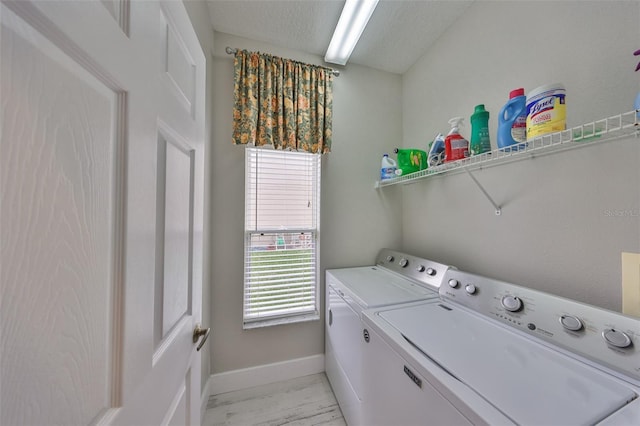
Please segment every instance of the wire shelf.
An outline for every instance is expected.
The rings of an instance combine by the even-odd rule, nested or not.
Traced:
[[[606,142],[631,136],[640,137],[640,121],[637,116],[638,109],[632,111],[589,123],[559,132],[545,135],[538,137],[521,144],[507,148],[493,150],[489,152],[433,167],[410,174],[376,182],[376,188],[402,184],[407,184],[433,176],[445,174],[453,174],[466,171],[471,171],[558,152]]]

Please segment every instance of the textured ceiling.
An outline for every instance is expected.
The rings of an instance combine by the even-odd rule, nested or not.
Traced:
[[[282,47],[300,50],[319,55],[323,57],[345,1],[337,0],[208,0],[212,24],[215,31],[266,42]],[[354,63],[390,72],[402,74],[422,56],[439,36],[466,10],[473,0],[380,0],[348,63]]]

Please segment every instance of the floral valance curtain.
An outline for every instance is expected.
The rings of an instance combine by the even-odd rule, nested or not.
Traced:
[[[251,144],[256,146],[271,145],[276,149],[287,149],[315,153],[330,153],[332,138],[332,70],[323,67],[310,65],[265,54],[243,50],[239,50],[235,53],[234,66],[234,85],[233,140],[234,144]]]

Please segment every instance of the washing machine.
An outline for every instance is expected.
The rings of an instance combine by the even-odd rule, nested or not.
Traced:
[[[438,299],[438,292],[444,276],[449,266],[391,249],[382,249],[378,254],[374,265],[326,270],[326,299],[325,368],[327,376],[347,423],[351,426],[363,425],[362,409],[363,381],[364,375],[362,358],[364,346],[369,337],[364,331],[361,315],[364,310],[397,304]]]
[[[364,375],[362,420],[366,425],[471,424],[508,425],[640,425],[640,320],[575,301],[462,271],[448,269],[439,291],[440,299],[363,311],[363,322],[369,336],[369,343],[363,350]]]

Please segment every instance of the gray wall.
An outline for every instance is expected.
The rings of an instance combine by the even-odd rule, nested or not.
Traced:
[[[460,268],[518,283],[614,310],[621,309],[621,251],[640,252],[640,145],[635,137],[602,145],[528,160],[479,171],[476,176],[497,203],[503,205],[503,216],[495,216],[494,209],[466,174],[434,178],[404,187],[390,187],[383,190],[403,193],[403,249],[455,265]],[[635,96],[640,88],[640,75],[633,72],[638,59],[631,54],[640,47],[640,3],[610,1],[588,2],[498,2],[482,1],[474,4],[403,77],[403,146],[422,147],[438,133],[448,131],[447,119],[458,115],[466,117],[463,135],[470,136],[469,118],[476,104],[484,103],[491,114],[490,128],[494,149],[498,111],[507,102],[509,90],[523,86],[527,92],[542,84],[563,82],[567,90],[567,125],[571,127],[631,110]]]
[[[322,306],[324,310],[324,272],[327,268],[371,264],[378,249],[384,246],[399,247],[401,240],[401,193],[375,191],[373,184],[378,177],[381,155],[401,143],[401,76],[350,65],[334,82],[333,150],[331,154],[323,156],[322,176],[321,237]],[[211,157],[211,254],[212,374],[324,353],[324,316],[318,321],[247,330],[242,329],[244,179],[244,148],[231,144],[233,95],[233,59],[223,51],[226,46],[263,52],[311,63],[322,64],[322,58],[302,52],[289,50],[264,43],[216,33],[213,66],[213,133]]]
[[[465,135],[469,135],[468,119],[475,105],[484,102],[491,114],[490,124],[494,147],[498,113],[513,88],[524,87],[527,91],[545,83],[562,82],[567,86],[569,127],[629,110],[640,85],[632,54],[640,38],[640,5],[636,2],[478,2],[402,77],[350,64],[334,82],[334,152],[323,157],[321,250],[322,292],[326,268],[371,264],[379,247],[394,247],[482,273],[614,309],[620,307],[620,251],[640,252],[640,153],[636,138],[479,171],[476,175],[497,202],[503,205],[503,216],[495,217],[492,207],[466,175],[445,176],[402,187],[374,188],[381,155],[399,145],[424,149],[436,133],[448,131],[447,119],[458,114],[466,117]],[[246,48],[322,65],[321,57],[223,34],[210,34],[208,11],[191,1],[186,5],[207,55],[208,106],[213,105],[206,123],[212,134],[207,157],[211,172],[208,184],[210,245],[205,281],[203,315],[211,315],[211,373],[215,373],[324,353],[323,321],[242,331],[242,278],[244,189],[243,148],[231,145],[232,58],[224,53],[224,46]],[[636,213],[617,216],[616,211]]]

